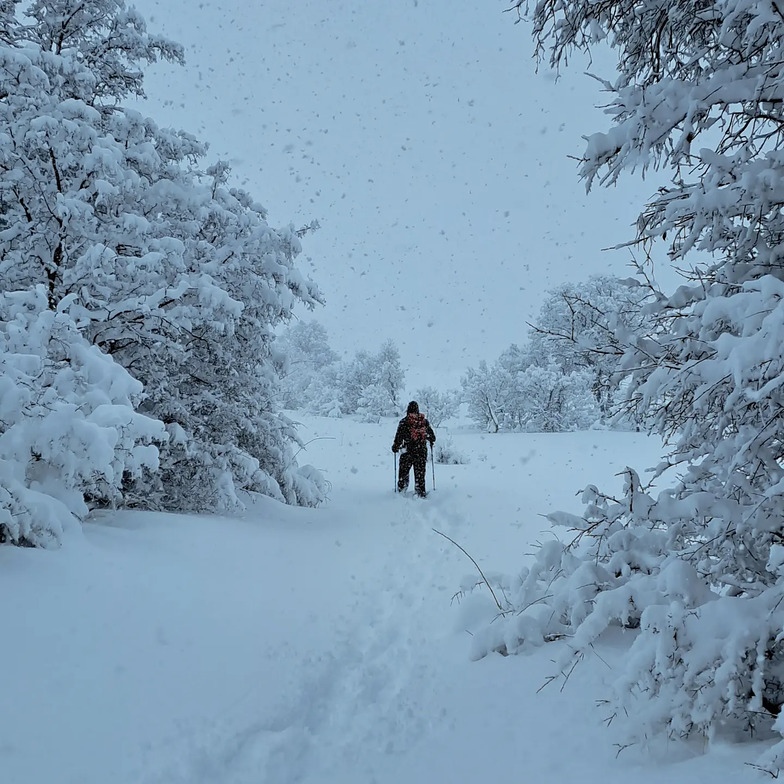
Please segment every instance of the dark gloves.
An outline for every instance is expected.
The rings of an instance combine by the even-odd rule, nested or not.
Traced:
[[[392,451],[393,453],[397,453],[399,451],[397,446],[395,445],[392,446]]]

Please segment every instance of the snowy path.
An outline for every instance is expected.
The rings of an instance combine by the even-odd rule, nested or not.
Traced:
[[[312,649],[290,652],[301,682],[277,704],[266,706],[247,698],[226,721],[195,740],[198,750],[184,748],[174,753],[184,755],[148,780],[152,782],[273,782],[284,784],[299,782],[379,782],[389,767],[389,758],[415,749],[432,733],[434,724],[445,720],[443,709],[431,700],[432,684],[439,682],[439,659],[434,654],[452,633],[445,610],[466,567],[461,555],[430,529],[435,527],[454,534],[461,521],[449,506],[447,497],[433,492],[427,502],[390,495],[379,502],[378,497],[366,508],[349,503],[357,525],[372,524],[372,545],[365,550],[363,561],[350,564],[351,593],[344,607],[328,603],[318,611],[330,613],[330,640],[312,639]]]
[[[551,673],[551,648],[527,656],[470,661],[470,628],[496,614],[490,595],[480,589],[452,602],[463,581],[478,578],[466,556],[432,529],[457,540],[488,571],[516,572],[533,542],[548,532],[538,512],[575,507],[573,476],[608,483],[622,464],[651,465],[656,448],[636,434],[600,433],[456,437],[471,459],[467,465],[437,467],[438,488],[426,501],[394,495],[388,426],[308,419],[304,439],[315,438],[305,457],[327,472],[333,486],[329,504],[315,510],[289,508],[264,499],[239,519],[135,513],[110,514],[59,553],[0,548],[0,596],[23,596],[31,611],[7,613],[0,623],[6,661],[14,668],[0,695],[0,781],[27,784],[465,784],[481,781],[557,781],[585,784],[633,779],[638,784],[758,783],[761,775],[745,764],[759,749],[719,742],[710,748],[661,743],[616,755],[616,733],[601,724],[602,680],[623,648],[609,645],[599,658],[583,663],[565,690],[539,688]]]
[[[459,606],[451,600],[464,578],[477,576],[468,559],[433,528],[460,542],[489,568],[502,550],[517,564],[521,542],[536,537],[519,529],[521,518],[542,525],[525,507],[545,504],[555,475],[573,462],[590,464],[597,458],[593,447],[579,451],[560,443],[551,455],[527,445],[516,462],[492,441],[493,453],[478,455],[483,468],[439,466],[439,488],[425,501],[378,491],[390,483],[390,467],[367,432],[374,428],[356,424],[353,436],[345,423],[321,422],[317,425],[341,446],[323,443],[334,483],[327,524],[342,528],[335,550],[345,557],[321,596],[310,596],[311,610],[325,622],[308,644],[290,654],[292,690],[272,706],[251,698],[217,731],[200,739],[201,749],[177,779],[169,771],[148,783],[246,784],[424,784],[512,779],[602,782],[632,775],[642,784],[667,784],[682,775],[695,782],[723,780],[722,754],[707,760],[689,747],[632,753],[620,760],[595,704],[605,663],[588,662],[588,688],[538,690],[551,671],[549,650],[529,658],[469,660],[470,640],[465,630],[479,617],[491,618],[495,611],[489,596],[481,590],[468,595]],[[519,484],[520,466],[530,465],[532,482]],[[752,780],[757,776],[736,762],[734,775]],[[344,463],[334,464],[336,454],[351,456]]]

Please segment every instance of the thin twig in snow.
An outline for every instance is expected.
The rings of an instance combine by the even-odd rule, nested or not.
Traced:
[[[469,558],[476,568],[481,576],[484,583],[488,588],[499,611],[503,614],[506,612],[499,602],[493,590],[475,559],[460,545],[448,536],[437,529],[433,528],[432,530],[436,533],[449,541],[465,554]]]

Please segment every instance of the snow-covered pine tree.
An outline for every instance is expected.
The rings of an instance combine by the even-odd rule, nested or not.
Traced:
[[[161,460],[147,460],[148,470],[114,474],[112,491],[90,501],[205,509],[236,503],[238,488],[258,491],[291,501],[315,503],[323,496],[319,479],[311,469],[298,470],[292,454],[296,436],[290,423],[276,411],[270,347],[274,328],[288,317],[297,302],[312,306],[321,298],[315,286],[300,275],[294,264],[300,241],[293,229],[275,230],[266,223],[266,212],[245,193],[228,186],[228,166],[199,169],[206,148],[187,133],[158,128],[153,121],[122,105],[125,98],[142,94],[142,65],[161,57],[177,61],[183,57],[179,46],[147,33],[143,19],[120,0],[37,0],[21,13],[16,3],[3,6],[0,58],[0,280],[5,293],[43,291],[44,297],[8,299],[0,329],[8,336],[21,316],[11,308],[26,308],[24,318],[48,324],[46,311],[72,321],[57,334],[98,348],[107,361],[103,376],[92,380],[110,400],[120,399],[148,418],[166,423],[168,438],[158,433]],[[31,423],[42,417],[35,403],[48,393],[46,374],[32,375],[30,400],[17,417]],[[67,344],[56,345],[42,328],[42,345],[32,352],[59,366],[74,361]],[[126,390],[117,388],[120,366],[143,384],[144,392],[125,381]],[[61,394],[70,402],[84,387],[75,384]],[[3,420],[0,430],[4,438],[17,421]],[[31,487],[33,472],[28,466],[19,476]],[[151,427],[143,426],[137,436],[143,441],[150,438]],[[11,501],[3,505],[12,518],[17,514]],[[14,340],[7,336],[3,346],[13,353]],[[127,449],[127,442],[117,437],[116,450]]]
[[[619,52],[616,80],[604,82],[614,127],[588,137],[581,172],[588,183],[614,183],[624,170],[670,169],[672,177],[643,210],[638,223],[639,241],[667,240],[673,261],[691,264],[690,280],[670,297],[656,296],[652,311],[657,330],[631,341],[624,359],[634,404],[653,418],[655,431],[669,439],[669,453],[653,477],[665,489],[655,493],[628,467],[624,493],[616,498],[589,486],[583,516],[554,513],[550,519],[573,530],[570,543],[548,542],[519,579],[512,605],[520,612],[489,628],[476,653],[498,647],[510,651],[555,638],[567,638],[560,664],[568,668],[611,623],[640,628],[617,679],[614,700],[620,716],[630,716],[636,737],[663,730],[673,737],[770,727],[784,736],[784,527],[784,263],[784,80],[781,75],[784,40],[784,6],[777,1],[718,0],[696,3],[685,0],[539,0],[532,15],[539,52],[558,67],[572,50],[607,42]],[[771,769],[784,767],[783,740],[760,761]]]

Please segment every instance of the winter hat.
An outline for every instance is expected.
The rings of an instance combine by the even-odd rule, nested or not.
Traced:
[[[415,413],[419,413],[419,407],[417,401],[411,401],[408,405],[407,410],[407,414]]]

